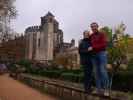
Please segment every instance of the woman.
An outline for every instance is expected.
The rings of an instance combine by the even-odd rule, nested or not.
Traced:
[[[89,93],[92,92],[91,85],[92,87],[92,76],[93,68],[91,58],[92,60],[92,51],[88,49],[90,48],[88,47],[91,47],[90,38],[89,39],[90,33],[89,31],[85,31],[84,33],[83,31],[83,38],[79,44],[79,50],[81,65],[83,66],[84,72],[84,86],[85,92]]]

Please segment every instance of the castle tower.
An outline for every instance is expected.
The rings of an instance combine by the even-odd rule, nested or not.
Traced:
[[[54,42],[54,16],[49,12],[45,15],[47,16],[41,17],[41,38],[40,36],[42,44],[41,47],[43,49],[40,49],[41,51],[42,56],[41,54],[43,60],[47,61],[51,61],[55,58],[53,58]]]
[[[44,63],[49,61],[53,61],[56,53],[60,51],[60,50],[63,45],[63,32],[60,28],[59,30],[59,25],[58,20],[57,22],[53,14],[49,12],[43,17],[41,17],[41,25],[37,26],[33,26],[29,27],[25,30],[25,36],[27,37],[26,40],[26,58],[32,60],[41,61],[39,62],[44,62]]]
[[[71,46],[74,47],[75,47],[75,40],[73,38],[71,41]]]

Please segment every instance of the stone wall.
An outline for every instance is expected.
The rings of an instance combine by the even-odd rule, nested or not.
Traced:
[[[83,87],[78,84],[73,83],[69,82],[62,81],[58,80],[51,79],[40,77],[33,76],[24,74],[21,74],[17,76],[18,80],[19,80],[31,86],[32,87],[39,89],[39,90],[45,92],[46,94],[46,92],[52,95],[54,95],[58,97],[62,100],[75,100],[73,99],[80,100],[131,100],[130,96],[126,93],[116,91],[112,91],[111,96],[109,97],[104,96],[93,93],[88,94],[84,91]]]
[[[77,47],[74,47],[70,48],[63,52],[57,54],[55,58],[55,62],[59,65],[64,67],[68,69],[80,69],[80,57],[78,52],[78,48]]]

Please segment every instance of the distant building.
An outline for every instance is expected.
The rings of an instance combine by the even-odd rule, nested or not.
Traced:
[[[78,51],[78,47],[72,47],[67,49],[66,50],[66,51],[58,53],[58,54],[55,59],[55,60],[59,65],[68,69],[80,69],[80,57]]]
[[[39,61],[42,62],[46,62],[53,61],[54,59],[59,53],[64,52],[68,49],[75,46],[75,41],[76,40],[72,39],[71,43],[65,43],[63,40],[63,32],[60,28],[59,30],[59,25],[58,21],[57,21],[52,13],[48,12],[44,17],[41,17],[41,25],[37,26],[33,26],[29,27],[25,30],[26,46],[26,59]]]
[[[20,37],[16,37],[16,38],[12,40],[4,41],[1,43],[0,44],[0,62],[1,60],[4,61],[18,61],[25,58],[25,40],[24,36],[18,36]]]

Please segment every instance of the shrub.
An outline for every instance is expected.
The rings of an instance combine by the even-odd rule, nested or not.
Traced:
[[[116,74],[115,75],[113,79],[113,86],[112,84],[113,89],[114,89],[127,92],[129,91],[133,91],[133,84],[132,86],[133,82],[132,78],[133,76],[133,72],[125,71],[123,72],[119,72]]]
[[[128,62],[128,68],[127,69],[128,71],[132,71],[133,73],[133,58],[129,60],[131,61]]]
[[[65,73],[68,73],[79,74],[83,72],[81,69],[76,69],[78,70],[61,70]]]
[[[52,70],[54,71],[50,70],[52,71],[48,70],[42,70],[44,71],[40,71],[40,75],[51,78],[59,78],[61,74],[61,72],[57,70]]]
[[[129,63],[128,61],[128,66],[126,71],[120,71],[117,73],[115,75],[113,79],[113,87],[112,85],[113,89],[124,91],[126,92],[129,91],[133,92],[133,84],[132,86],[133,82],[133,79],[132,81],[133,75],[133,59],[130,59]]]
[[[25,60],[23,59],[18,62],[16,63],[18,64],[28,68],[29,66],[30,68],[32,63],[28,60]]]
[[[16,72],[17,69],[15,64],[13,63],[11,63],[9,69],[11,72]]]
[[[23,67],[25,67],[27,73],[35,74],[39,74],[41,72],[39,71],[43,69],[39,66],[36,65],[38,64],[33,64],[32,62],[28,60],[23,59],[18,62],[16,63],[22,66]]]
[[[64,80],[74,82],[79,82],[83,81],[83,74],[79,74],[69,73],[62,73],[61,78]]]

